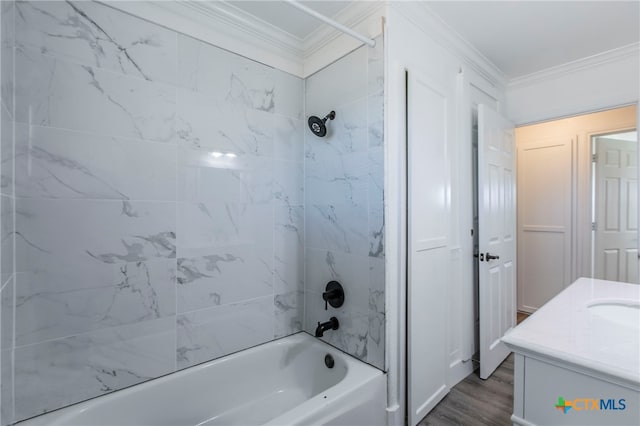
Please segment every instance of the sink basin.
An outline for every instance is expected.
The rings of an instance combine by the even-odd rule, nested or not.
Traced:
[[[588,307],[589,312],[595,316],[604,319],[617,325],[622,326],[640,329],[640,302],[634,301],[602,301],[591,303]]]

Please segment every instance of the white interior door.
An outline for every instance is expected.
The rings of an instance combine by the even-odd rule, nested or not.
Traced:
[[[594,278],[635,283],[638,283],[638,258],[637,189],[637,142],[633,141],[611,139],[604,137],[597,137],[595,144],[596,149],[595,174],[595,209],[594,262]]]
[[[416,72],[409,72],[407,84],[407,105],[408,227],[407,350],[408,419],[410,425],[416,425],[449,391],[447,384],[447,288],[447,235],[448,223],[447,192],[448,186],[447,149],[447,139],[451,137],[453,119],[453,95],[445,85],[438,84]]]
[[[479,277],[480,345],[480,377],[486,380],[509,354],[509,350],[500,340],[504,333],[515,325],[515,284],[516,244],[515,174],[515,152],[514,127],[512,123],[484,105],[479,105],[478,114],[478,155],[479,233],[480,266]]]
[[[572,247],[571,243],[575,230],[575,222],[572,218],[572,200],[575,192],[573,188],[574,138],[563,134],[559,124],[546,123],[541,130],[529,131],[524,139],[517,142],[517,270],[517,309],[526,312],[534,312],[555,296],[571,283]]]

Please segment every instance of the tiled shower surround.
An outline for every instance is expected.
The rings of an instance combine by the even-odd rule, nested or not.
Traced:
[[[336,316],[341,324],[339,330],[326,332],[323,340],[379,368],[384,368],[384,328],[385,316],[384,277],[383,162],[383,40],[378,37],[375,49],[363,46],[308,78],[305,92],[306,114],[323,117],[334,109],[337,117],[328,124],[328,135],[320,139],[309,131],[305,131],[305,330],[313,334],[318,321],[326,321],[332,316]],[[330,280],[338,280],[345,288],[345,304],[337,309],[326,307],[321,295]]]
[[[384,365],[384,254],[382,238],[382,41],[375,49],[361,48],[313,76],[304,80],[94,2],[2,2],[2,106],[1,265],[2,289],[1,404],[3,425],[109,392],[306,329],[336,314],[343,328],[325,335],[330,343],[382,369]],[[325,312],[320,293],[329,278],[344,284],[348,300],[340,311]],[[306,115],[338,112],[329,136],[321,140],[309,134],[304,120]]]

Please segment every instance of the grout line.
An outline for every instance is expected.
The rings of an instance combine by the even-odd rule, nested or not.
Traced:
[[[73,334],[50,338],[43,340],[24,344],[16,345],[14,349],[21,349],[47,343],[93,334],[123,328],[127,328],[131,329],[136,326],[156,322],[166,321],[171,318],[174,314],[170,314],[158,318],[154,318],[141,321],[124,324],[102,327]],[[147,333],[141,334],[129,339],[126,339],[127,341],[150,336],[152,335],[165,333],[170,331],[170,329],[163,329],[161,330],[155,330],[151,333]],[[16,297],[15,290],[14,292],[14,301]],[[14,334],[14,341],[15,339],[15,332]],[[14,310],[14,316],[15,314],[15,308]]]
[[[223,304],[210,306],[182,312],[181,312],[176,315],[187,315],[205,311],[208,311],[230,306],[239,305],[256,301],[269,298],[273,299],[273,294],[264,294],[266,295],[257,296],[246,299],[242,299],[235,301]]]
[[[17,127],[24,127],[44,129],[44,130],[49,129],[56,131],[79,134],[82,135],[91,136],[104,139],[115,140],[114,143],[122,141],[129,143],[152,144],[156,144],[168,147],[189,148],[182,145],[186,144],[181,139],[177,138],[175,142],[171,142],[126,136],[115,135],[95,132],[87,130],[71,128],[72,127],[63,127],[51,125],[46,125],[23,122],[24,121],[15,121]],[[197,150],[194,147],[190,149]],[[88,142],[91,143],[99,143],[97,142]]]

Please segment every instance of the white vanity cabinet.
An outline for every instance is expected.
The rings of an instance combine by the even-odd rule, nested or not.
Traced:
[[[581,278],[570,286],[505,336],[503,340],[515,353],[514,378],[514,408],[512,420],[515,425],[572,425],[589,426],[640,425],[640,285]]]
[[[538,359],[534,357],[516,353],[514,371],[515,375],[514,392],[514,408],[512,420],[515,425],[552,425],[607,426],[622,425],[635,426],[640,425],[640,387],[621,382],[616,383],[609,377],[600,376],[592,371],[582,370],[574,366],[556,361]],[[560,397],[575,406],[565,411],[555,407]]]

